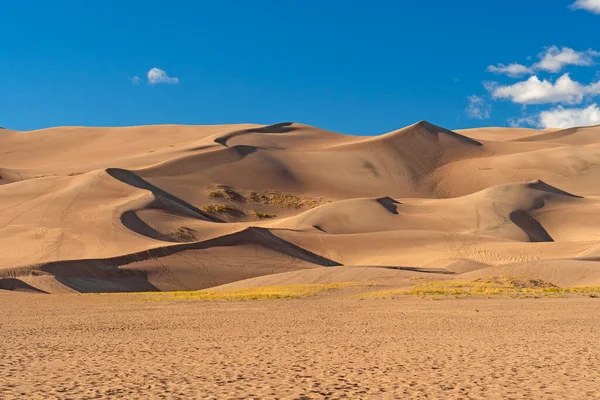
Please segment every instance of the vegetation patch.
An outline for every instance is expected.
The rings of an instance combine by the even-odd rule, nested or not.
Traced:
[[[543,280],[511,277],[492,277],[490,278],[483,278],[473,281],[460,281],[454,280],[426,282],[407,288],[367,293],[359,296],[363,298],[394,298],[408,295],[426,297],[453,297],[486,296],[535,297],[572,294],[577,295],[586,295],[592,297],[600,295],[600,286],[574,287],[559,287]]]
[[[199,301],[222,300],[235,301],[264,300],[285,299],[296,298],[314,295],[318,293],[357,285],[357,283],[349,282],[344,283],[328,284],[310,284],[300,285],[270,286],[249,288],[214,290],[209,289],[197,291],[188,291],[166,292],[152,293],[152,296],[147,298],[149,300],[168,300],[172,301],[183,300],[195,300]]]
[[[220,199],[242,203],[248,201],[261,204],[275,206],[281,208],[296,208],[294,209],[305,208],[309,209],[328,203],[330,201],[320,198],[315,198],[286,193],[282,193],[277,191],[270,191],[260,192],[254,191],[250,192],[245,195],[235,190],[231,187],[226,185],[217,185],[207,192],[207,196],[212,199]]]
[[[215,189],[209,191],[207,194],[209,198],[216,198],[228,200],[242,203],[246,200],[244,196],[234,190],[230,187],[225,185],[217,185]]]
[[[178,241],[187,242],[195,241],[196,240],[195,231],[191,228],[183,226],[179,226],[171,231],[170,236],[174,239]]]
[[[278,192],[274,191],[268,192],[250,192],[247,197],[248,200],[257,203],[275,206],[281,208],[306,208],[310,209],[327,203],[330,201],[320,198],[314,198]]]
[[[252,211],[252,214],[257,217],[261,219],[266,219],[275,218],[276,216],[275,214],[271,214],[263,212],[257,211]]]
[[[235,207],[228,205],[224,204],[220,204],[209,204],[202,207],[201,209],[206,212],[214,214],[230,214],[235,215],[244,214],[241,210]]]

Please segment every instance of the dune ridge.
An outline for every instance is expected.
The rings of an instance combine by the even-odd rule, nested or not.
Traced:
[[[424,121],[378,136],[349,136],[297,123],[190,126],[167,125],[112,128],[63,127],[23,132],[2,130],[0,141],[0,289],[49,293],[70,291],[91,292],[167,290],[189,290],[228,285],[311,283],[334,279],[407,281],[415,277],[476,279],[487,274],[509,273],[543,277],[551,282],[584,285],[599,283],[600,249],[600,126],[542,131],[507,128],[486,128],[452,131]]]

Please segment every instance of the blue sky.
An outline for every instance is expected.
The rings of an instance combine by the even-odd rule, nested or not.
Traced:
[[[340,132],[358,134],[380,134],[424,119],[451,129],[482,126],[560,126],[592,124],[600,117],[595,101],[600,97],[600,56],[600,0],[555,0],[355,1],[273,0],[233,1],[66,1],[9,0],[0,2],[0,127],[22,130],[64,125],[114,126],[169,123],[199,124],[296,121]]]

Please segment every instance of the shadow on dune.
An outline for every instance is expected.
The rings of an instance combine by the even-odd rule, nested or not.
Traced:
[[[247,129],[247,132],[252,133],[258,133],[277,134],[290,132],[299,129],[291,126],[294,122],[281,122],[283,123],[278,123],[258,128]]]
[[[313,225],[313,229],[314,228],[324,233],[328,233],[319,225]],[[295,231],[296,233],[296,230],[289,229],[292,231]]]
[[[212,149],[220,147],[214,144],[210,144],[212,145],[204,145],[192,148],[187,150],[188,151],[199,151]]]
[[[204,212],[190,204],[157,187],[146,181],[134,173],[125,169],[115,168],[109,168],[105,170],[109,175],[118,180],[129,185],[152,192],[156,198],[156,202],[158,206],[163,205],[168,209],[172,208],[176,211],[187,216],[213,222],[222,222],[222,221]]]
[[[541,180],[528,184],[529,188],[550,193],[555,194],[576,198],[584,198],[581,196],[575,195],[552,186]]]
[[[241,156],[246,156],[250,154],[255,153],[258,149],[257,147],[249,145],[241,145],[227,146],[223,144],[223,146],[227,147],[232,150],[236,153]],[[197,151],[213,149],[217,149],[217,148],[221,149],[222,147],[215,145],[205,145],[189,149],[190,152]]]
[[[0,278],[0,290],[17,291],[32,292],[36,293],[47,294],[47,292],[43,291],[32,286],[18,279],[14,278]]]
[[[158,289],[148,281],[148,274],[144,271],[121,269],[111,263],[107,260],[83,260],[79,261],[69,261],[55,263],[58,265],[48,265],[41,268],[45,271],[52,273],[57,281],[66,286],[81,293],[136,292],[158,291]],[[67,269],[72,269],[72,273],[65,273]]]
[[[390,197],[382,197],[375,200],[381,205],[381,206],[391,213],[397,215],[398,213],[397,208],[397,204],[402,204]]]
[[[410,127],[409,129],[416,129],[430,134],[434,134],[439,137],[439,133],[443,133],[461,141],[477,146],[483,146],[482,143],[469,137],[459,134],[455,132],[430,123],[426,121],[422,121]]]
[[[522,230],[527,234],[531,242],[554,242],[553,238],[550,235],[540,223],[526,212],[521,210],[510,213],[510,220]]]
[[[531,242],[554,242],[554,240],[542,225],[542,224],[526,211],[524,210],[517,210],[510,213],[509,217],[511,221],[527,234]],[[532,189],[548,193],[548,195],[543,195],[535,198],[531,210],[537,210],[542,209],[545,205],[545,200],[552,195],[556,195],[580,199],[584,197],[575,195],[557,188],[546,183],[544,181],[538,180],[538,181],[530,183],[527,186]]]
[[[142,220],[138,216],[135,211],[127,211],[122,214],[120,218],[121,222],[124,226],[132,231],[144,236],[157,240],[165,241],[170,242],[177,242],[177,241],[151,227]]]
[[[422,268],[418,267],[398,266],[372,266],[374,267],[388,269],[416,272],[434,274],[438,274],[453,275],[456,273],[440,268]]]
[[[62,284],[80,292],[120,292],[157,291],[158,289],[148,282],[148,274],[142,270],[125,269],[120,267],[136,262],[163,258],[187,250],[200,250],[215,247],[224,247],[248,244],[254,244],[278,252],[287,256],[321,266],[342,266],[338,262],[328,259],[280,238],[265,228],[251,227],[238,232],[199,242],[177,244],[164,247],[151,249],[136,253],[104,259],[87,259],[51,262],[28,267],[28,271],[34,268],[51,274]]]
[[[298,128],[290,126],[294,123],[292,122],[283,122],[258,128],[254,128],[241,130],[228,133],[224,135],[218,137],[214,139],[214,142],[222,145],[227,147],[227,141],[232,138],[250,133],[277,134],[291,132],[298,129]]]

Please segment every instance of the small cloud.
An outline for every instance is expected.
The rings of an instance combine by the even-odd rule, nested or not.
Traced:
[[[521,64],[515,63],[508,64],[510,65],[499,64],[495,66],[493,65],[488,66],[487,71],[500,74],[504,74],[513,77],[519,77],[523,75],[532,73],[533,71],[531,68]]]
[[[143,82],[141,78],[137,76],[132,76],[134,77],[130,77],[129,79],[132,84],[137,85]]]
[[[588,11],[596,14],[600,14],[600,0],[576,0],[570,7],[571,9],[578,10],[580,9]]]
[[[492,106],[486,102],[484,98],[474,95],[468,96],[469,103],[465,110],[466,113],[469,118],[484,120],[482,119],[489,119],[491,115]]]
[[[148,71],[147,75],[148,79],[148,84],[179,84],[179,78],[175,77],[169,77],[167,73],[163,70],[155,67]]]
[[[484,83],[484,87],[489,91],[494,99],[506,99],[518,104],[543,104],[552,103],[575,104],[581,103],[586,96],[592,97],[600,94],[600,82],[584,85],[571,79],[569,74],[564,74],[554,82],[547,80],[541,80],[535,75],[524,81],[518,82],[512,85],[502,86],[496,83]]]
[[[564,47],[560,49],[556,46],[550,46],[543,52],[539,54],[540,61],[533,66],[534,69],[547,71],[555,73],[560,71],[565,65],[588,66],[593,65],[594,61],[594,57],[600,56],[600,53],[591,49],[586,51],[580,52],[574,50],[570,48]]]
[[[558,73],[566,66],[570,65],[581,66],[590,66],[594,64],[594,59],[600,56],[600,52],[591,49],[584,51],[575,51],[574,49],[566,47],[559,48],[558,46],[548,46],[545,50],[538,54],[539,61],[529,66],[517,63],[491,65],[487,67],[487,71],[499,74],[504,74],[513,77],[520,77],[527,74],[533,74],[537,71],[544,71],[552,73]]]

